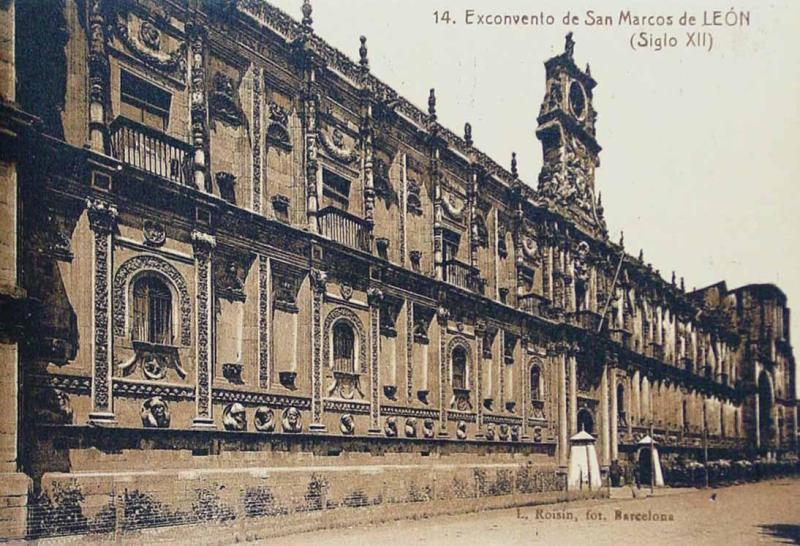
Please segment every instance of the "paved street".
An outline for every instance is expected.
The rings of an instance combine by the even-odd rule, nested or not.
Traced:
[[[485,512],[413,521],[401,521],[375,526],[357,527],[309,533],[270,540],[270,544],[286,545],[303,543],[319,545],[359,544],[404,546],[450,544],[461,546],[495,544],[589,544],[596,546],[637,542],[644,544],[724,544],[729,546],[747,544],[800,544],[800,480],[779,480],[711,490],[688,490],[641,499],[609,500]]]

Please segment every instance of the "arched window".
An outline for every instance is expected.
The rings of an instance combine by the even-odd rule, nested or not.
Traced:
[[[466,350],[462,347],[457,347],[453,349],[452,356],[452,385],[453,389],[466,389],[467,387],[466,375],[467,371],[467,355]]]
[[[530,369],[530,392],[532,401],[538,401],[543,399],[542,393],[541,376],[541,372],[539,366],[533,365]]]
[[[343,320],[339,320],[333,327],[333,370],[348,373],[355,373],[355,335],[350,324]]]
[[[173,341],[172,332],[172,297],[169,289],[164,282],[154,276],[145,276],[136,281],[133,288],[133,327],[132,336],[133,340],[166,345],[171,345]]]

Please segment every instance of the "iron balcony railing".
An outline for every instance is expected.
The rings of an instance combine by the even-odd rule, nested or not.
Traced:
[[[444,261],[445,281],[466,290],[480,292],[481,285],[478,269],[454,259]]]
[[[337,242],[346,246],[367,252],[371,252],[371,242],[369,226],[366,221],[345,211],[329,205],[318,212],[319,226],[322,235]]]
[[[548,299],[543,296],[533,293],[529,293],[518,296],[518,308],[526,313],[534,315],[543,315],[548,303]]]
[[[129,165],[155,175],[180,184],[187,184],[191,179],[191,149],[190,145],[154,129],[120,116],[113,121],[110,126],[112,156]]]

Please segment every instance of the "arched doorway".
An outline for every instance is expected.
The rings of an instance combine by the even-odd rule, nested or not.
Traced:
[[[584,408],[578,411],[577,415],[577,419],[578,431],[584,431],[590,434],[594,435],[594,420],[591,412],[588,409]]]
[[[773,419],[772,410],[774,402],[771,382],[768,374],[762,370],[758,380],[758,392],[759,396],[758,407],[759,425],[760,447],[768,447],[773,445],[775,430]]]
[[[652,482],[652,455],[649,447],[643,447],[639,449],[638,456],[638,470],[639,484],[642,486],[649,486]]]

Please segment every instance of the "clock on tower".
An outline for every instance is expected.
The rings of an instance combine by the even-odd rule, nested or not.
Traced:
[[[600,201],[595,192],[594,173],[599,164],[598,155],[601,149],[595,138],[595,125],[597,116],[592,104],[592,93],[596,83],[587,64],[585,71],[579,69],[573,60],[574,44],[571,31],[566,37],[564,52],[546,61],[546,91],[538,118],[537,138],[541,141],[544,161],[539,177],[537,196],[549,205],[575,221],[579,226],[596,236],[607,237],[607,231]]]

